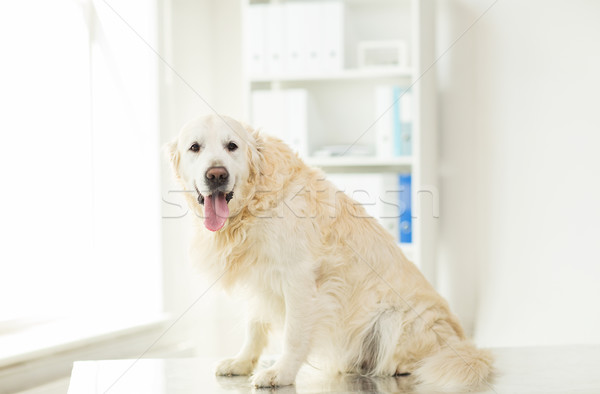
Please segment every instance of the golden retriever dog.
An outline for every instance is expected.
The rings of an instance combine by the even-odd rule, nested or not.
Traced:
[[[186,198],[197,223],[191,251],[193,261],[226,288],[237,288],[246,292],[250,305],[245,344],[236,357],[220,362],[216,375],[252,375],[252,383],[257,387],[292,385],[300,368],[307,361],[331,372],[378,376],[409,375],[420,385],[446,391],[475,389],[485,383],[492,371],[492,357],[487,351],[476,348],[465,336],[457,318],[412,262],[407,259],[390,234],[373,218],[367,217],[364,208],[333,186],[319,169],[309,167],[282,141],[260,133],[228,117],[211,114],[188,123],[174,142],[168,144],[167,150],[178,181],[188,191]],[[281,356],[270,368],[253,372],[274,327],[283,327],[283,348]]]

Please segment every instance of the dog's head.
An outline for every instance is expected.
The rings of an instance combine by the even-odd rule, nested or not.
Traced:
[[[249,178],[257,171],[258,154],[257,139],[242,124],[228,117],[216,115],[207,115],[190,122],[183,127],[177,140],[167,144],[167,151],[177,177],[187,191],[194,191],[192,203],[203,206],[204,222],[206,228],[212,231],[218,231],[224,226],[230,215],[230,209],[229,204],[236,199],[236,191],[242,188],[249,182]]]

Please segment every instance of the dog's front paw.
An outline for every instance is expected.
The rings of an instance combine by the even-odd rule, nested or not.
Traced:
[[[256,364],[256,360],[249,360],[243,359],[232,358],[223,360],[217,365],[216,370],[216,375],[221,376],[228,376],[249,375],[251,374]]]
[[[273,367],[260,371],[255,374],[252,379],[252,383],[255,387],[259,388],[264,387],[272,387],[292,385],[295,379],[295,373],[287,371],[284,369],[273,366]]]

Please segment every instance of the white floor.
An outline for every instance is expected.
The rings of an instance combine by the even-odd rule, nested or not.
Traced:
[[[155,359],[77,362],[74,367],[68,394],[104,393],[119,394],[144,393],[151,394],[226,393],[233,391],[237,393],[248,393],[257,391],[251,387],[247,377],[215,377],[213,373],[214,360],[195,358],[182,359]],[[582,346],[515,348],[495,348],[497,374],[488,388],[480,393],[514,394],[527,393],[600,393],[600,345]],[[308,367],[300,371],[296,385],[268,391],[284,393],[371,392],[411,392],[410,379],[406,377],[369,379],[355,376],[327,378]]]

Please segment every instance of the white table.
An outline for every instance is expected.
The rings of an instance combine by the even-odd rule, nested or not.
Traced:
[[[380,392],[384,393],[405,392],[406,386],[410,386],[410,377],[368,379],[363,377],[351,376],[328,378],[309,367],[302,368],[298,376],[296,385],[277,389],[256,390],[252,388],[247,377],[215,377],[213,371],[215,360],[196,358],[182,359],[158,359],[83,361],[74,363],[68,394],[104,393],[108,389],[109,394],[134,394],[138,393],[153,394],[246,393],[256,392],[263,393],[327,393],[332,392],[341,393]],[[522,393],[600,393],[600,345],[582,345],[580,346],[514,348],[501,348],[495,349],[497,375],[489,388],[481,393],[515,394]]]

